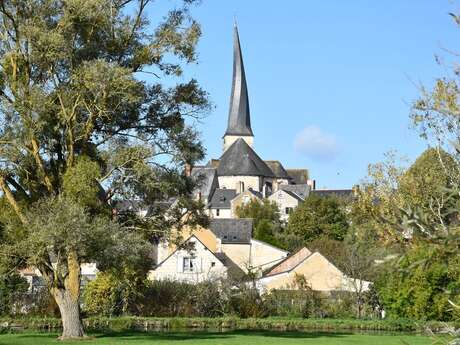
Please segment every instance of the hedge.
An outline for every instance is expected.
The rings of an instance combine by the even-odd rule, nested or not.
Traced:
[[[448,324],[443,322],[429,321],[417,321],[404,319],[386,320],[329,319],[301,319],[285,318],[245,319],[228,317],[220,318],[166,318],[144,317],[117,317],[113,318],[99,317],[92,317],[83,320],[86,331],[91,332],[151,331],[206,330],[264,330],[287,331],[385,331],[390,332],[395,331],[414,332],[429,329],[435,332],[444,330]],[[12,332],[25,330],[32,331],[46,331],[55,332],[61,329],[61,319],[53,318],[0,318],[0,332]],[[448,326],[460,327],[460,323],[449,323]]]

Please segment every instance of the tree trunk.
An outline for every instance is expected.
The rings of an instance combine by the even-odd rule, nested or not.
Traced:
[[[60,339],[72,339],[84,337],[84,333],[80,313],[80,308],[78,298],[77,300],[72,296],[70,292],[64,289],[60,289],[52,292],[60,311],[63,329]]]
[[[67,265],[68,273],[64,280],[64,287],[56,287],[51,289],[51,292],[60,310],[63,328],[63,332],[60,339],[72,339],[84,337],[83,325],[81,320],[79,300],[80,298],[80,278],[81,274],[80,269],[80,264],[76,252],[70,251],[67,256]]]

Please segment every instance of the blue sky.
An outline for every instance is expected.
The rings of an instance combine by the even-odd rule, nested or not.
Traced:
[[[359,182],[366,174],[368,164],[382,160],[385,152],[394,149],[414,160],[427,146],[410,127],[410,103],[417,97],[418,91],[415,83],[432,84],[436,77],[445,74],[445,69],[436,64],[434,55],[441,53],[443,47],[455,50],[460,33],[447,13],[457,11],[460,7],[448,0],[388,0],[384,1],[360,0],[319,0],[315,1],[299,0],[273,1],[251,0],[203,0],[201,6],[193,9],[192,13],[202,25],[203,35],[199,45],[199,64],[188,68],[184,78],[194,76],[209,93],[215,109],[199,126],[209,157],[218,158],[222,152],[222,138],[227,120],[232,70],[232,35],[233,17],[237,17],[249,91],[252,126],[255,136],[255,149],[263,159],[278,159],[287,167],[308,169],[320,188],[347,188]]]

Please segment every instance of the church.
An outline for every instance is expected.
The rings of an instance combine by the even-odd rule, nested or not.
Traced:
[[[314,181],[309,178],[308,169],[286,169],[279,160],[264,160],[255,152],[254,145],[255,137],[252,129],[247,84],[238,30],[235,24],[234,30],[233,63],[233,77],[227,128],[223,136],[223,152],[219,159],[212,159],[204,166],[186,167],[186,174],[195,178],[198,184],[193,196],[204,202],[211,220],[209,227],[185,231],[183,244],[178,246],[165,241],[160,243],[155,247],[154,254],[157,264],[149,273],[149,280],[178,280],[192,283],[241,276],[250,273],[258,277],[257,286],[260,291],[294,288],[293,282],[298,274],[304,275],[312,289],[325,292],[344,290],[350,291],[356,288],[356,283],[363,284],[366,290],[369,283],[347,277],[325,257],[319,253],[303,248],[293,254],[252,237],[253,227],[253,219],[239,219],[235,213],[237,207],[253,200],[269,200],[277,204],[283,221],[288,221],[289,213],[311,194],[316,193],[322,197],[333,194],[343,197],[351,196],[351,190],[316,190]]]
[[[282,220],[287,220],[290,212],[314,190],[315,182],[309,179],[308,169],[286,169],[279,160],[263,160],[256,152],[254,146],[255,138],[251,123],[251,118],[247,84],[238,29],[235,24],[234,31],[233,56],[233,74],[227,128],[223,136],[223,152],[220,158],[211,160],[204,166],[198,166],[191,169],[192,176],[199,180],[200,187],[195,196],[199,198],[208,206],[209,214],[212,218],[235,218],[235,211],[236,207],[253,199],[267,199],[278,203]]]

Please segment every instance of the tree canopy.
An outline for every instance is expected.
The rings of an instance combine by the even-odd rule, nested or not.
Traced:
[[[236,214],[238,218],[252,218],[254,222],[253,238],[272,244],[276,246],[284,247],[279,237],[282,230],[279,211],[278,207],[275,203],[265,199],[261,201],[253,199],[246,204],[241,205],[236,208]]]
[[[196,80],[174,79],[182,76],[184,66],[197,61],[196,45],[201,33],[200,26],[189,14],[189,8],[195,1],[185,0],[152,24],[145,14],[151,0],[6,0],[0,6],[0,189],[2,193],[0,223],[7,233],[0,249],[8,264],[19,267],[33,264],[43,274],[60,308],[64,326],[63,337],[80,337],[82,332],[79,316],[79,272],[81,263],[101,259],[100,254],[119,253],[113,249],[115,236],[130,249],[136,232],[143,228],[143,240],[155,240],[173,226],[180,227],[185,222],[193,224],[205,221],[199,203],[188,198],[193,186],[192,181],[182,173],[184,166],[202,158],[204,151],[193,125],[209,108],[206,92],[200,88]],[[117,227],[122,218],[113,218],[111,209],[117,200],[131,199],[153,206],[157,201],[178,200],[168,216],[153,207],[149,218],[141,221],[133,219]],[[60,212],[61,218],[55,217],[53,212]]]
[[[286,228],[286,233],[300,236],[305,242],[309,242],[320,237],[324,237],[335,240],[343,240],[347,233],[349,225],[347,217],[345,212],[343,203],[338,199],[334,197],[320,197],[315,195],[311,195],[292,212],[289,218],[289,222]]]

